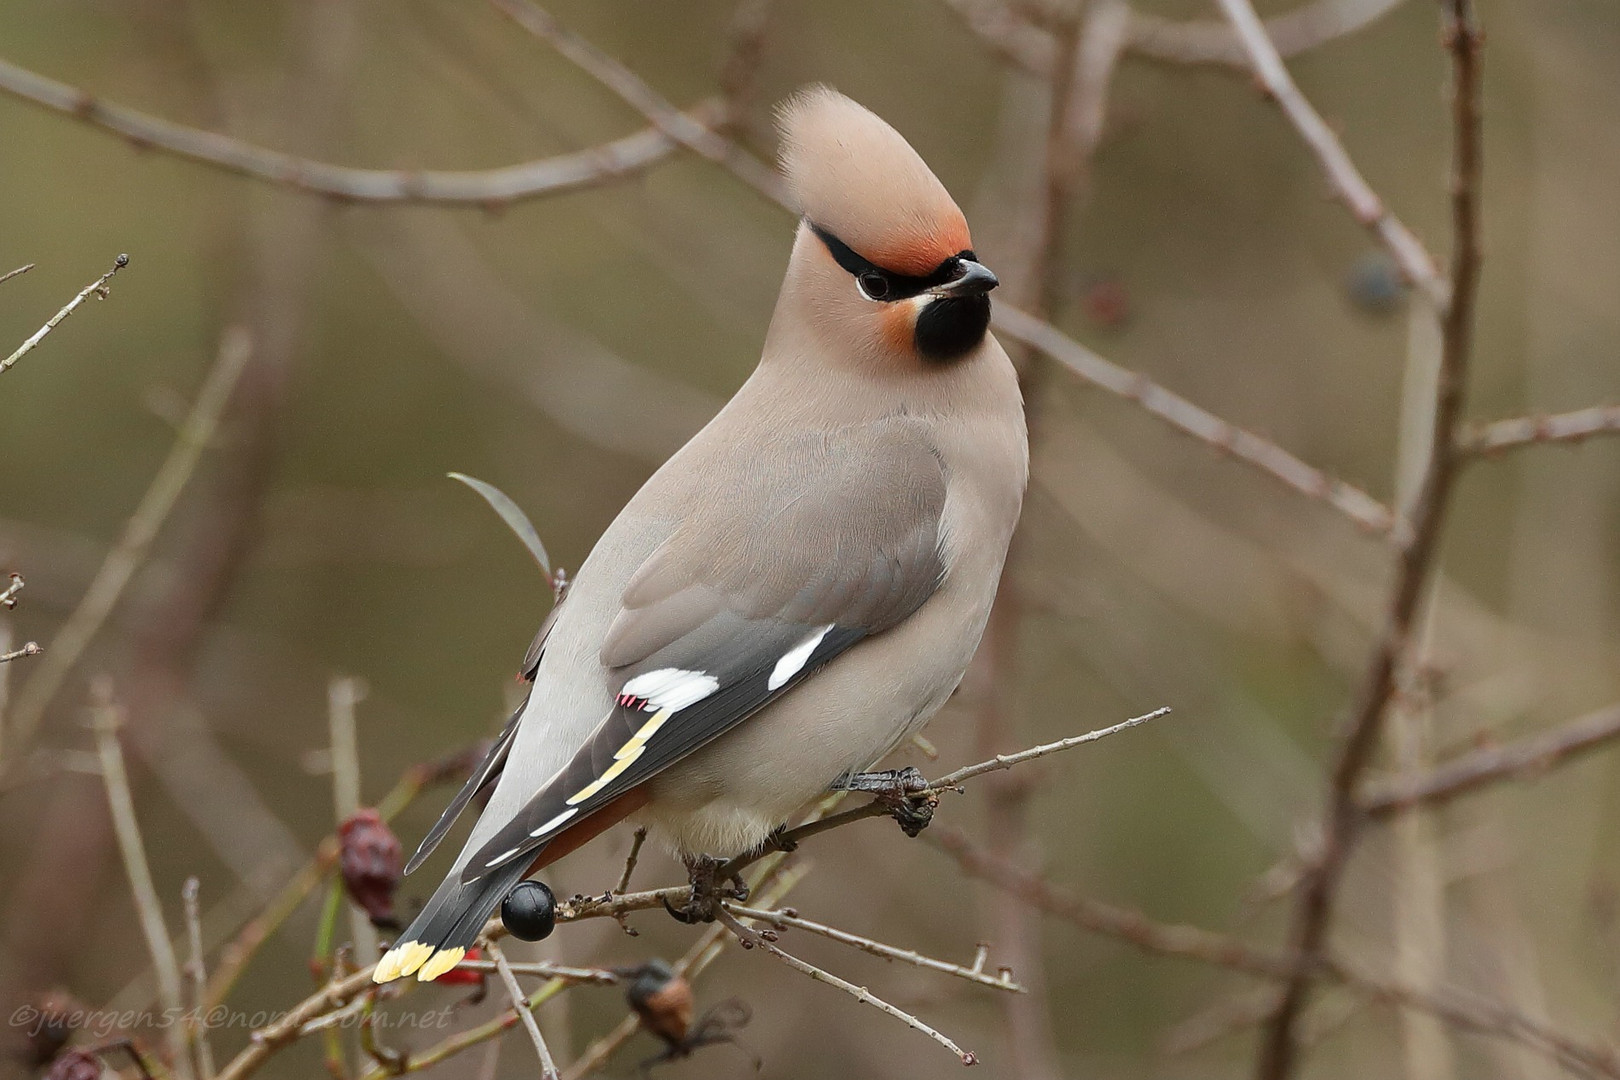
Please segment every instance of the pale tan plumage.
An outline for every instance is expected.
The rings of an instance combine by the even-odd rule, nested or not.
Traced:
[[[784,171],[803,217],[758,368],[714,420],[650,478],[597,543],[545,633],[530,699],[496,748],[481,781],[495,789],[454,869],[378,972],[379,982],[419,970],[425,979],[451,967],[496,903],[524,872],[628,813],[635,813],[681,851],[729,855],[752,846],[842,775],[869,767],[927,721],[959,682],[983,631],[1023,493],[1028,460],[1021,401],[1012,365],[985,327],[993,276],[973,259],[967,224],[943,187],[906,142],[877,116],[829,89],[796,95],[781,111]]]

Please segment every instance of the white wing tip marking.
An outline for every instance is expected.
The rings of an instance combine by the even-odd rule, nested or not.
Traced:
[[[800,672],[826,635],[832,628],[832,624],[828,624],[812,634],[802,642],[784,655],[777,661],[768,680],[767,689],[771,692],[778,690]]]
[[[537,838],[555,829],[578,813],[578,809],[570,807],[554,817],[531,832],[530,836]]]

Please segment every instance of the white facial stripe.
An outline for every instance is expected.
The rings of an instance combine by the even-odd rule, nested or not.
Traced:
[[[540,837],[553,830],[577,814],[578,810],[574,808],[565,810],[532,831],[530,836],[536,838]]]
[[[767,684],[768,691],[775,691],[784,685],[802,670],[813,652],[832,628],[831,623],[813,634],[803,642],[782,656],[775,665]]]
[[[574,806],[588,799],[599,792],[637,760],[645,750],[645,746],[637,746],[633,751],[615,761],[596,780],[566,801],[569,806]]]
[[[631,696],[647,700],[651,710],[667,710],[676,712],[710,696],[719,689],[718,680],[702,672],[671,668],[665,668],[645,673],[625,682],[620,696]]]

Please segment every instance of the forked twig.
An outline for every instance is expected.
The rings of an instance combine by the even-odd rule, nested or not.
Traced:
[[[1329,183],[1346,204],[1356,219],[1379,239],[1407,279],[1426,294],[1437,309],[1445,309],[1451,302],[1451,287],[1442,276],[1433,257],[1413,232],[1390,211],[1354,164],[1336,134],[1299,90],[1249,0],[1217,0],[1247,53],[1255,75],[1271,98],[1275,100],[1317,159]]]
[[[797,928],[845,944],[888,960],[897,960],[914,966],[947,974],[984,986],[1015,993],[1024,993],[1025,989],[1012,980],[1010,972],[1004,969],[993,975],[985,973],[981,965],[974,967],[953,964],[829,926],[801,918],[792,910],[765,910],[727,901],[725,907],[735,915],[747,917],[776,928]]]
[[[964,1066],[977,1064],[977,1056],[970,1051],[965,1051],[947,1036],[916,1017],[874,995],[864,987],[857,986],[784,951],[758,932],[742,925],[729,911],[722,907],[716,910],[717,919],[731,930],[745,949],[757,947],[794,969],[816,981],[838,988],[863,1003],[871,1006],[929,1037],[956,1055]]]
[[[1546,731],[1500,746],[1490,746],[1464,753],[1415,778],[1384,783],[1360,795],[1360,808],[1371,817],[1383,817],[1419,806],[1435,806],[1494,782],[1538,775],[1620,738],[1620,706],[1612,706]]]
[[[4,372],[39,344],[42,339],[53,330],[92,295],[105,299],[108,294],[108,282],[117,272],[129,263],[128,254],[119,254],[110,270],[82,290],[11,354],[4,361],[0,361],[0,373]],[[31,269],[31,265],[7,273],[1,281]]]
[[[540,1061],[542,1080],[558,1080],[559,1075],[557,1067],[530,1008],[527,996],[523,991],[511,967],[500,948],[492,942],[488,942],[486,947],[524,1027],[535,1048]]]

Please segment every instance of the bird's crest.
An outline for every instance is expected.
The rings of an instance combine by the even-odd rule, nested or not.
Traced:
[[[950,257],[972,247],[964,215],[944,187],[909,143],[890,125],[857,102],[825,86],[811,86],[792,96],[778,108],[782,166],[794,203],[804,217],[883,268],[905,274],[926,275]]]

